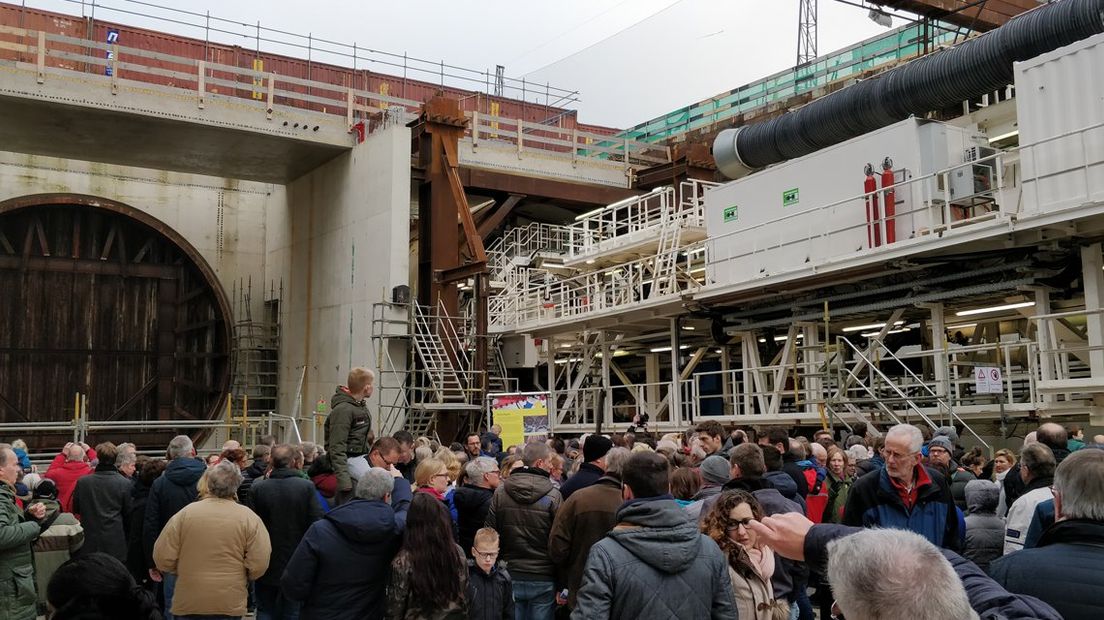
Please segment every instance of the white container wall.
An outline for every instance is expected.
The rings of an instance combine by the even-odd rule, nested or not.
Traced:
[[[891,158],[897,185],[960,164],[966,147],[979,143],[978,135],[968,130],[936,122],[909,119],[801,158],[780,164],[722,186],[705,194],[708,237],[708,275],[713,285],[735,284],[824,264],[840,258],[878,251],[888,246],[884,221],[868,225],[868,204],[864,196],[865,166],[871,163],[880,189],[883,159]],[[943,223],[940,211],[926,208],[931,197],[941,192],[933,178],[897,187],[895,194],[894,242],[912,239]],[[884,196],[879,195],[879,215],[884,218]]]
[[[1022,155],[1023,183],[1023,210],[1026,214],[1052,212],[1104,199],[1104,80],[1101,73],[1104,66],[1104,34],[1096,36],[1015,65],[1016,102]]]

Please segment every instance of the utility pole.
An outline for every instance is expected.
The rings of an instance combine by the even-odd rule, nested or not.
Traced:
[[[801,66],[817,58],[817,12],[818,0],[799,0],[798,44],[797,49],[796,66]]]

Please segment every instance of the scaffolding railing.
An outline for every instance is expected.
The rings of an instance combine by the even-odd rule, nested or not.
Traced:
[[[705,256],[696,251],[698,246],[684,246],[669,251],[671,264],[676,271],[674,285],[669,288],[657,286],[657,282],[666,279],[670,274],[656,273],[657,257],[648,257],[563,279],[549,279],[543,282],[534,282],[529,275],[532,270],[520,270],[518,282],[496,295],[504,300],[489,306],[491,326],[502,329],[514,329],[579,317],[599,312],[625,308],[645,302],[672,299],[701,287],[703,281],[692,274],[702,271],[696,267]]]

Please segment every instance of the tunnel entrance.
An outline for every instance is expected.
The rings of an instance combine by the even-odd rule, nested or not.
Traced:
[[[77,392],[87,395],[88,443],[133,441],[141,448],[163,448],[173,435],[189,431],[160,423],[209,419],[218,414],[230,381],[231,318],[226,296],[207,262],[183,237],[155,218],[127,205],[90,196],[55,194],[24,197],[0,203],[0,350],[0,420],[7,441],[23,436],[32,452],[58,450],[74,436],[71,428],[49,426],[74,420]]]

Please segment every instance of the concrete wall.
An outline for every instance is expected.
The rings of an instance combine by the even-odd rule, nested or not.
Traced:
[[[284,412],[296,411],[295,397],[305,367],[305,382],[302,392],[302,415],[307,416],[320,398],[329,401],[337,385],[343,384],[350,368],[363,365],[377,370],[380,356],[372,341],[372,305],[390,298],[391,288],[408,283],[410,202],[410,130],[399,124],[378,130],[352,150],[287,185],[287,212],[273,216],[267,238],[269,278],[278,273],[287,273],[281,310],[281,350],[280,405]],[[379,393],[370,402],[375,428],[379,429]],[[405,365],[405,354],[395,346],[395,364]],[[302,424],[304,436],[310,438],[310,424]]]
[[[236,313],[235,287],[252,277],[254,291],[251,307],[255,319],[259,319],[263,303],[262,286],[266,291],[270,282],[264,281],[267,215],[286,204],[284,186],[280,185],[150,169],[0,151],[0,201],[32,194],[47,193],[67,193],[84,194],[118,201],[151,215],[178,232],[194,246],[216,273],[231,305]],[[275,288],[280,288],[276,274]]]

